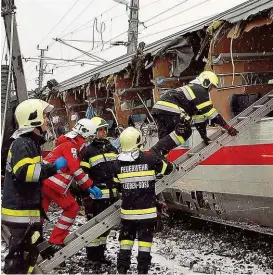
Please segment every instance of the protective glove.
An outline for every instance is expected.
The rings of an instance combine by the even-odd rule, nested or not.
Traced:
[[[236,136],[239,132],[238,130],[233,127],[229,126],[225,127],[225,128],[228,132],[228,134],[232,136]]]
[[[103,194],[102,193],[100,189],[98,187],[94,186],[93,187],[89,187],[87,190],[88,193],[91,194],[97,199],[101,198]]]
[[[58,157],[54,163],[55,166],[57,170],[61,169],[65,167],[66,167],[67,163],[67,160],[63,157],[59,157],[59,159]]]

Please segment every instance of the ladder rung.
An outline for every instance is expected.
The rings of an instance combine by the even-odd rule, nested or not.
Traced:
[[[196,153],[189,152],[188,154],[187,152],[188,156],[190,156],[191,157],[195,155]]]
[[[74,232],[77,237],[80,237],[82,235],[78,232],[76,231]]]
[[[273,94],[271,94],[267,96],[270,98],[273,98]]]
[[[243,120],[247,118],[248,117],[238,117],[238,120]]]
[[[263,105],[257,105],[252,107],[255,109],[257,109],[263,107]]]

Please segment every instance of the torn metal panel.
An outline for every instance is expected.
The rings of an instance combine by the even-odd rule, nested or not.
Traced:
[[[271,18],[258,18],[253,20],[247,24],[244,30],[245,32],[249,32],[250,31],[254,28],[257,27],[261,27],[265,25],[268,25],[273,23],[273,17]]]
[[[153,55],[165,47],[174,40],[188,33],[192,33],[202,29],[206,26],[210,26],[213,21],[222,20],[232,23],[237,22],[241,20],[246,20],[250,16],[258,13],[265,10],[273,8],[273,0],[250,0],[226,11],[189,27],[169,36],[152,43],[146,46],[144,50],[144,54],[150,53]],[[89,82],[91,77],[95,74],[100,73],[100,77],[104,77],[118,72],[124,69],[129,63],[134,54],[129,54],[117,58],[103,65],[97,67],[93,69],[62,82],[59,86],[59,91],[64,91],[84,84]]]
[[[155,54],[154,61],[158,57],[164,56],[166,54],[171,53],[175,55],[175,58],[173,59],[172,68],[170,74],[172,76],[180,76],[181,72],[182,72],[189,66],[194,55],[193,49],[189,42],[183,37],[179,37],[173,40]]]

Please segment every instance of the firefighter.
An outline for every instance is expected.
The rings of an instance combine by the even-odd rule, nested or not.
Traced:
[[[118,151],[110,142],[107,138],[109,125],[105,120],[99,117],[93,117],[90,121],[96,125],[96,136],[92,143],[88,146],[83,155],[81,163],[81,168],[92,177],[95,186],[99,187],[103,194],[101,198],[97,199],[93,196],[84,200],[86,216],[88,220],[102,212],[117,200],[117,190],[115,187],[116,184],[113,179],[114,173],[114,169],[113,162],[116,162],[117,155]],[[106,239],[109,232],[106,232],[99,237],[88,244],[86,248],[87,256],[88,260],[97,267],[108,262],[105,258],[104,254],[106,247]]]
[[[63,156],[67,161],[67,167],[57,173],[44,181],[42,190],[44,198],[43,199],[43,207],[46,213],[52,200],[60,207],[63,209],[62,214],[51,234],[49,240],[52,248],[56,251],[60,249],[64,246],[64,238],[68,235],[70,227],[72,226],[79,211],[79,205],[71,194],[69,190],[70,185],[74,179],[81,188],[83,190],[91,194],[97,198],[101,198],[102,194],[99,188],[93,185],[92,180],[84,172],[80,166],[80,159],[79,154],[90,138],[94,137],[96,130],[96,126],[88,119],[84,118],[84,119],[79,120],[73,128],[72,131],[60,137],[57,142],[57,147],[45,157],[45,161],[50,163],[54,162],[56,158]]]
[[[119,239],[120,243],[120,248],[117,260],[117,269],[119,274],[126,274],[131,262],[131,253],[135,238],[138,237],[138,255],[137,259],[138,263],[137,268],[139,274],[147,274],[151,261],[151,257],[150,253],[156,224],[157,216],[155,186],[155,182],[156,176],[167,174],[171,172],[173,166],[157,156],[153,154],[147,154],[141,151],[144,145],[144,139],[141,132],[131,126],[121,132],[120,139],[122,153],[118,155],[118,163],[116,175],[121,185],[122,191],[121,220],[121,230]]]
[[[46,133],[48,120],[47,115],[54,107],[39,99],[28,99],[19,104],[15,111],[15,116],[20,128],[11,136],[14,140],[11,145],[8,154],[4,184],[2,203],[2,223],[7,226],[11,234],[9,241],[9,252],[5,259],[4,274],[23,274],[32,273],[35,264],[38,256],[37,245],[38,239],[42,239],[41,206],[41,190],[42,180],[55,174],[57,170],[65,167],[66,163],[65,158],[60,158],[56,159],[54,164],[44,164],[42,161],[40,146],[45,142],[44,134]],[[24,252],[28,252],[28,256],[24,259]]]
[[[212,71],[204,71],[194,80],[188,85],[167,91],[153,107],[151,112],[155,119],[158,127],[158,131],[159,141],[151,148],[154,152],[160,155],[165,156],[169,151],[182,144],[191,136],[192,132],[191,125],[194,124],[205,144],[208,145],[210,140],[207,136],[206,125],[209,119],[213,123],[217,124],[226,129],[231,136],[236,136],[239,132],[234,128],[230,126],[217,111],[210,100],[210,91],[218,88],[218,77]]]

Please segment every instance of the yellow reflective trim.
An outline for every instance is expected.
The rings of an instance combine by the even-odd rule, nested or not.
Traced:
[[[196,120],[199,119],[205,118],[211,116],[214,112],[218,111],[214,108],[213,107],[210,111],[202,115],[194,115],[192,118]]]
[[[151,242],[138,241],[138,245],[142,247],[147,247],[151,248],[152,244]]]
[[[40,211],[38,210],[16,210],[4,208],[3,207],[1,211],[2,213],[3,214],[12,216],[23,217],[28,217],[30,216],[35,217],[39,217],[40,215]]]
[[[199,110],[204,108],[210,105],[212,105],[212,102],[211,101],[207,101],[203,103],[196,106],[198,108],[196,109],[200,109]]]
[[[33,272],[34,268],[33,266],[30,266],[27,272],[27,274],[31,274]]]
[[[118,178],[121,179],[133,177],[144,176],[150,176],[155,175],[155,171],[153,170],[149,170],[147,171],[143,171],[133,172],[118,174]]]
[[[130,240],[122,240],[121,242],[120,240],[120,245],[128,245],[132,246],[134,243],[134,241]]]
[[[114,182],[119,183],[119,182],[118,178],[114,177],[113,180]]]
[[[80,164],[80,166],[84,167],[89,168],[91,167],[89,163],[87,162],[81,161]]]
[[[163,101],[158,101],[155,103],[161,105],[165,106],[179,110],[182,108],[179,108],[179,106],[175,104],[169,102]]]
[[[31,239],[32,244],[36,243],[36,242],[40,236],[40,235],[39,231],[35,231],[32,236]]]
[[[167,163],[163,161],[161,162],[163,162],[163,166],[161,171],[162,172],[158,173],[163,175],[165,172],[167,167]]]
[[[9,149],[8,153],[8,157],[11,158],[12,157],[12,153]]]
[[[181,144],[185,143],[185,141],[183,137],[178,135],[174,132],[173,133],[180,143]]]
[[[103,241],[107,239],[107,237],[101,237],[99,238],[101,242],[102,241]]]
[[[130,215],[129,214],[135,215],[133,214],[145,214],[156,213],[157,209],[156,211],[156,207],[152,207],[154,208],[141,209],[137,210],[129,210],[121,209],[121,213],[126,215],[126,214]]]
[[[109,189],[101,189],[102,194],[109,194],[110,193]],[[117,192],[117,189],[115,188],[112,189],[114,194],[115,193]]]
[[[113,157],[116,158],[117,156],[117,154],[113,153],[106,153],[104,154],[103,154],[92,157],[89,159],[90,163],[94,162],[100,159],[104,159],[104,157],[107,158]]]
[[[190,87],[186,85],[187,86],[184,86],[186,90],[187,90],[190,95],[192,99],[192,100],[196,98],[196,97],[193,91]]]
[[[100,241],[99,237],[98,239],[95,239],[90,242],[91,243],[96,243],[100,242]]]
[[[40,156],[36,156],[38,157],[30,158],[25,158],[17,162],[15,166],[14,164],[13,171],[13,173],[16,173],[19,168],[27,164],[35,164],[41,161],[42,161],[42,157]]]
[[[26,182],[32,182],[33,176],[34,176],[35,164],[32,164],[28,166],[26,177]]]

